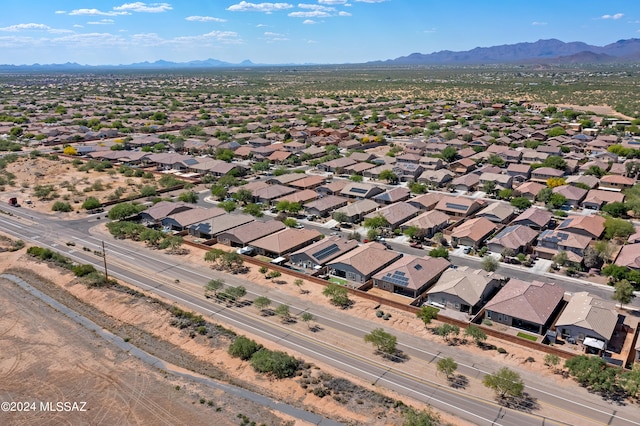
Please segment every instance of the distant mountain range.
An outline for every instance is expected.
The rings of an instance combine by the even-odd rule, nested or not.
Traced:
[[[462,65],[499,64],[591,64],[640,62],[640,39],[620,40],[604,46],[595,46],[580,42],[572,42],[566,43],[556,39],[551,39],[488,47],[478,47],[471,50],[457,52],[445,50],[428,54],[416,53],[388,60],[368,62],[362,65]],[[256,64],[248,60],[235,64],[214,59],[206,59],[187,62],[173,62],[162,60],[121,65],[103,65],[93,66],[74,63],[55,64],[11,65],[0,65],[0,72],[53,71],[129,70],[165,70],[246,67],[290,66],[295,64]],[[300,66],[311,64],[296,64]]]
[[[572,42],[566,43],[556,39],[538,40],[538,41],[488,47],[478,47],[468,51],[456,52],[446,50],[428,54],[416,53],[384,61],[369,62],[369,64],[404,65],[452,65],[475,64],[502,64],[525,63],[563,64],[588,63],[638,62],[640,58],[640,39],[621,40],[604,46],[595,46],[580,42]]]

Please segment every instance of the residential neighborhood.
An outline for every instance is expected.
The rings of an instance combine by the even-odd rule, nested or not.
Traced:
[[[402,99],[309,100],[294,104],[250,96],[233,100],[221,96],[193,101],[198,109],[150,107],[150,99],[161,99],[150,94],[129,96],[127,105],[145,111],[123,119],[116,108],[97,97],[80,102],[66,100],[55,113],[36,101],[28,122],[0,122],[0,138],[24,145],[29,157],[49,156],[77,167],[98,165],[112,176],[145,177],[147,196],[133,180],[126,185],[141,190],[138,196],[110,193],[97,201],[100,208],[113,209],[128,202],[141,208],[113,221],[130,221],[173,238],[169,244],[184,245],[201,253],[233,253],[237,264],[247,261],[275,275],[286,274],[323,286],[336,285],[350,292],[413,313],[425,308],[434,309],[440,321],[465,327],[474,326],[495,337],[570,357],[585,354],[601,357],[607,364],[629,368],[640,359],[637,318],[629,303],[640,286],[640,226],[639,139],[619,119],[522,100],[497,104],[488,100],[419,102]],[[92,213],[79,205],[81,195],[63,196],[73,214]],[[589,292],[593,287],[615,289],[607,300]],[[17,98],[8,104],[18,110],[26,108]],[[580,291],[565,289],[566,280],[580,286]],[[21,198],[20,188],[10,188],[12,198]],[[161,188],[157,181],[169,177],[172,184]]]

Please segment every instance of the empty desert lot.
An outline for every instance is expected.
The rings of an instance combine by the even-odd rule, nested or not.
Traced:
[[[7,280],[0,279],[0,350],[0,402],[35,402],[38,410],[27,412],[0,412],[0,425],[106,424],[126,425],[131,424],[214,424],[219,425],[238,424],[238,413],[245,413],[254,419],[269,424],[278,424],[282,422],[266,410],[253,404],[163,373],[148,366],[108,343]],[[85,412],[40,412],[40,402],[86,402]],[[201,404],[203,397],[208,403]]]

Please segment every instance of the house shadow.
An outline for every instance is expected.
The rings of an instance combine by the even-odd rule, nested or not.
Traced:
[[[402,363],[406,362],[409,358],[409,356],[405,353],[403,351],[397,350],[397,351],[391,354],[387,353],[384,353],[380,352],[384,358],[397,363]]]
[[[325,330],[323,328],[318,325],[314,325],[310,327],[309,326],[309,330],[314,333],[316,333],[320,331]]]

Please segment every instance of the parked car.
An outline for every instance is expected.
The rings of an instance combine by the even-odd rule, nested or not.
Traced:
[[[302,229],[305,227],[301,224],[297,224],[293,227],[295,228],[298,229]]]
[[[339,231],[342,229],[338,226],[334,226],[330,228],[331,230],[335,231]]]
[[[410,247],[418,249],[422,249],[423,248],[422,244],[421,244],[418,242],[412,242],[410,245]]]
[[[467,246],[465,248],[464,246],[463,253],[465,254],[469,254],[471,250],[471,247]]]

